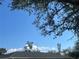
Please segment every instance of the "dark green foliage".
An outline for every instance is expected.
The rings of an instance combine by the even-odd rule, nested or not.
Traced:
[[[48,2],[50,2],[50,0],[13,0],[11,4],[11,8],[14,9],[23,9],[27,10],[31,8],[33,8],[35,10],[43,8],[45,8],[43,9],[47,8]]]
[[[0,48],[0,55],[6,52],[7,52],[5,48]]]
[[[79,57],[79,40],[77,40],[74,47],[73,51],[69,52],[69,56],[74,57],[76,59],[78,59]]]
[[[58,52],[60,55],[61,51],[61,44],[59,42],[57,45]]]
[[[76,5],[79,5],[79,0],[60,0],[58,1],[69,3]]]
[[[72,51],[74,52],[69,52],[69,56],[73,57],[74,59],[78,59],[79,55],[79,51]]]
[[[63,55],[68,55],[70,50],[71,49],[64,49],[62,52],[65,54]]]
[[[43,8],[47,8],[48,4],[53,1],[56,1],[64,3],[70,3],[75,5],[79,3],[79,1],[77,0],[12,0],[12,4],[11,2],[12,6],[13,9],[19,9],[17,8],[22,9],[29,6],[33,4],[38,8],[42,7]]]
[[[66,4],[66,5],[60,2],[53,1],[50,6],[52,5],[53,3],[53,7],[51,8],[49,7],[47,11],[46,10],[46,14],[45,13],[43,14],[40,16],[39,14],[37,17],[34,23],[37,27],[41,30],[42,34],[46,36],[47,35],[51,35],[49,34],[54,33],[55,36],[61,36],[63,32],[67,30],[70,31],[70,30],[74,32],[74,34],[77,34],[78,36],[79,31],[78,33],[79,29],[79,25],[78,27],[79,23],[78,25],[79,21],[78,18],[79,14],[77,13],[79,13],[79,9],[73,5],[71,4]],[[44,18],[40,17],[42,16],[43,15],[43,16]],[[45,18],[44,16],[45,14],[46,16]]]
[[[25,10],[29,12],[29,13],[34,12],[35,12],[36,16],[36,18],[33,24],[35,24],[38,29],[41,30],[42,35],[46,36],[47,35],[51,35],[53,33],[56,39],[57,36],[61,36],[66,30],[71,31],[78,36],[79,36],[78,32],[79,34],[79,3],[78,5],[79,1],[79,0],[12,0],[11,7],[12,10],[20,9],[21,10]]]
[[[26,41],[28,42],[26,44],[28,45],[29,49],[32,49],[33,47],[33,42]]]
[[[1,1],[0,3],[1,5]]]
[[[2,0],[0,0],[0,6],[2,4]]]
[[[79,40],[77,40],[75,44],[75,45],[74,49],[77,50],[79,50]]]

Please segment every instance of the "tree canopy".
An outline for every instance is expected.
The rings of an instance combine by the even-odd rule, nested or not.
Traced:
[[[27,48],[28,46],[30,50],[31,49],[33,48],[33,42],[27,41],[27,43],[25,44],[29,45],[25,47]]]
[[[12,0],[11,3],[10,8],[11,6],[11,10],[24,10],[29,12],[30,13],[34,13],[34,15],[36,15],[35,21],[33,23],[41,32],[42,35],[46,36],[47,35],[51,35],[53,33],[55,37],[61,36],[66,30],[71,31],[78,36],[76,37],[79,37],[79,16],[78,18],[79,14],[79,0]]]
[[[44,36],[49,35],[51,35],[52,32],[57,38],[57,36],[61,36],[63,32],[67,30],[70,31],[71,31],[78,36],[79,36],[78,32],[79,34],[79,16],[78,18],[79,14],[79,0],[12,0],[11,9],[14,10],[19,9],[28,11],[30,13],[34,11],[35,11],[36,17],[36,18],[33,24],[35,24],[38,29],[42,31],[41,32]]]
[[[0,55],[6,52],[8,51],[4,48],[0,48]]]
[[[70,52],[69,50],[69,56],[74,57],[76,59],[78,59],[79,57],[79,40],[77,40],[74,47]]]
[[[0,6],[2,3],[2,1],[0,0]]]

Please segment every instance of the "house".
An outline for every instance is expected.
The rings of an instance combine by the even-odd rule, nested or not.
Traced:
[[[8,54],[0,56],[0,59],[72,59],[72,58],[67,56],[61,55],[57,53],[47,53],[36,51],[37,52],[33,51],[19,51],[15,52]]]

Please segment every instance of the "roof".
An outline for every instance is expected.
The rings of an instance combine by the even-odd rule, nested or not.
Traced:
[[[64,58],[69,56],[63,56],[59,54],[55,53],[49,53],[37,52],[26,51],[22,51],[20,52],[15,52],[9,57],[59,57]]]
[[[11,54],[2,55],[4,54],[0,55],[0,58],[5,58],[10,57]]]
[[[33,58],[34,58],[34,59],[39,57],[42,58],[66,58],[70,59],[71,58],[67,56],[63,56],[57,53],[48,53],[38,52],[32,51],[34,52],[28,51],[18,51],[16,52],[15,52],[8,54],[0,56],[0,58],[30,58],[28,57]]]

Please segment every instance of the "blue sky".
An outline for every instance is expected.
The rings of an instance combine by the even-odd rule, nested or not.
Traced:
[[[71,40],[67,41],[68,38],[69,40],[70,36],[71,38],[73,34],[68,32],[65,32],[63,36],[59,38],[58,38],[55,40],[53,40],[52,35],[47,37],[45,37],[41,36],[40,31],[33,25],[32,24],[33,20],[34,22],[34,15],[29,16],[27,12],[23,11],[17,11],[19,10],[14,11],[10,11],[10,8],[7,7],[5,2],[4,5],[0,6],[0,48],[17,48],[24,47],[25,43],[28,41],[33,41],[35,45],[36,44],[38,46],[51,47],[56,48],[57,41],[58,42],[62,43],[61,44],[61,47],[64,48],[72,47],[73,46],[73,42],[76,40]]]

